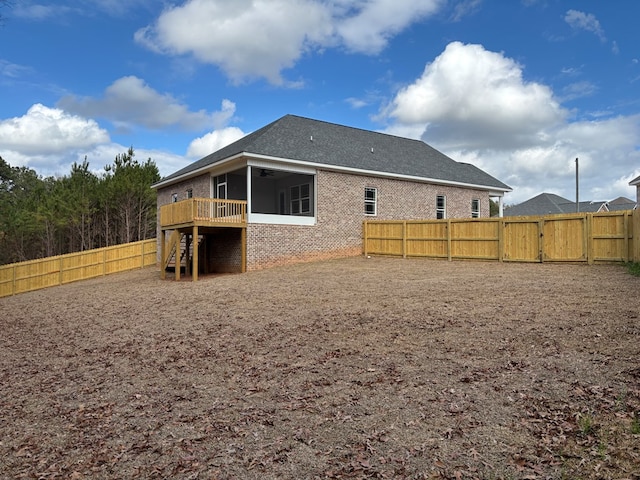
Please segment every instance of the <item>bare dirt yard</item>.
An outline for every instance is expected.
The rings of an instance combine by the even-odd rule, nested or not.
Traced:
[[[365,478],[412,479],[640,479],[640,278],[629,275],[625,267],[554,264],[512,264],[371,258],[353,258],[277,268],[244,274],[207,277],[196,283],[161,281],[157,269],[147,269],[0,299],[0,478],[7,479],[326,479]]]

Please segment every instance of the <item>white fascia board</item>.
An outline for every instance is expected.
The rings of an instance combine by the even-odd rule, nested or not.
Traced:
[[[151,188],[159,189],[200,175],[209,172],[222,166],[228,165],[230,163],[243,157],[246,154],[240,153],[214,163],[186,173],[182,175],[165,181],[161,181],[155,184],[151,185]],[[231,167],[226,171],[232,171]]]
[[[247,166],[270,170],[279,170],[303,174],[313,175],[317,173],[317,169],[297,164],[287,160],[273,161],[273,159],[268,160],[264,159],[255,159],[252,155],[247,162]]]

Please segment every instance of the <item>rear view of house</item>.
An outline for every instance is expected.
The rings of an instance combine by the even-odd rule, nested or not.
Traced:
[[[163,270],[172,263],[181,265],[197,279],[198,273],[221,272],[239,272],[300,261],[359,255],[362,251],[362,223],[366,218],[389,219],[458,218],[488,217],[490,197],[497,198],[502,212],[502,198],[511,188],[475,166],[457,162],[421,141],[353,128],[291,115],[287,115],[270,124],[166,177],[153,186],[158,192],[160,252]]]

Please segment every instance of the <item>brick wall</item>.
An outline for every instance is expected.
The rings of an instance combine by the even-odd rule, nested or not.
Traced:
[[[241,252],[241,229],[235,228],[228,228],[224,229],[202,229],[206,239],[206,258],[201,261],[208,262],[207,271],[213,273],[237,273],[241,272],[242,263]]]
[[[489,217],[489,195],[481,191],[388,179],[323,171],[319,171],[317,179],[318,188],[317,203],[317,224],[313,226],[250,224],[247,229],[247,269],[251,270],[289,263],[359,255],[362,251],[362,223],[366,218],[387,219],[413,219],[436,218],[436,195],[446,195],[447,218],[471,218],[471,199],[480,199],[480,216]],[[377,216],[369,217],[364,214],[364,187],[373,187],[377,189]]]

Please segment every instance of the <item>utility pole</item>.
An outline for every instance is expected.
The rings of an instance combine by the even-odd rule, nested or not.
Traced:
[[[576,174],[575,172],[576,177],[575,182],[576,180],[576,213],[579,213],[579,174],[578,176],[579,168],[579,162],[577,157],[575,160],[575,168]]]

